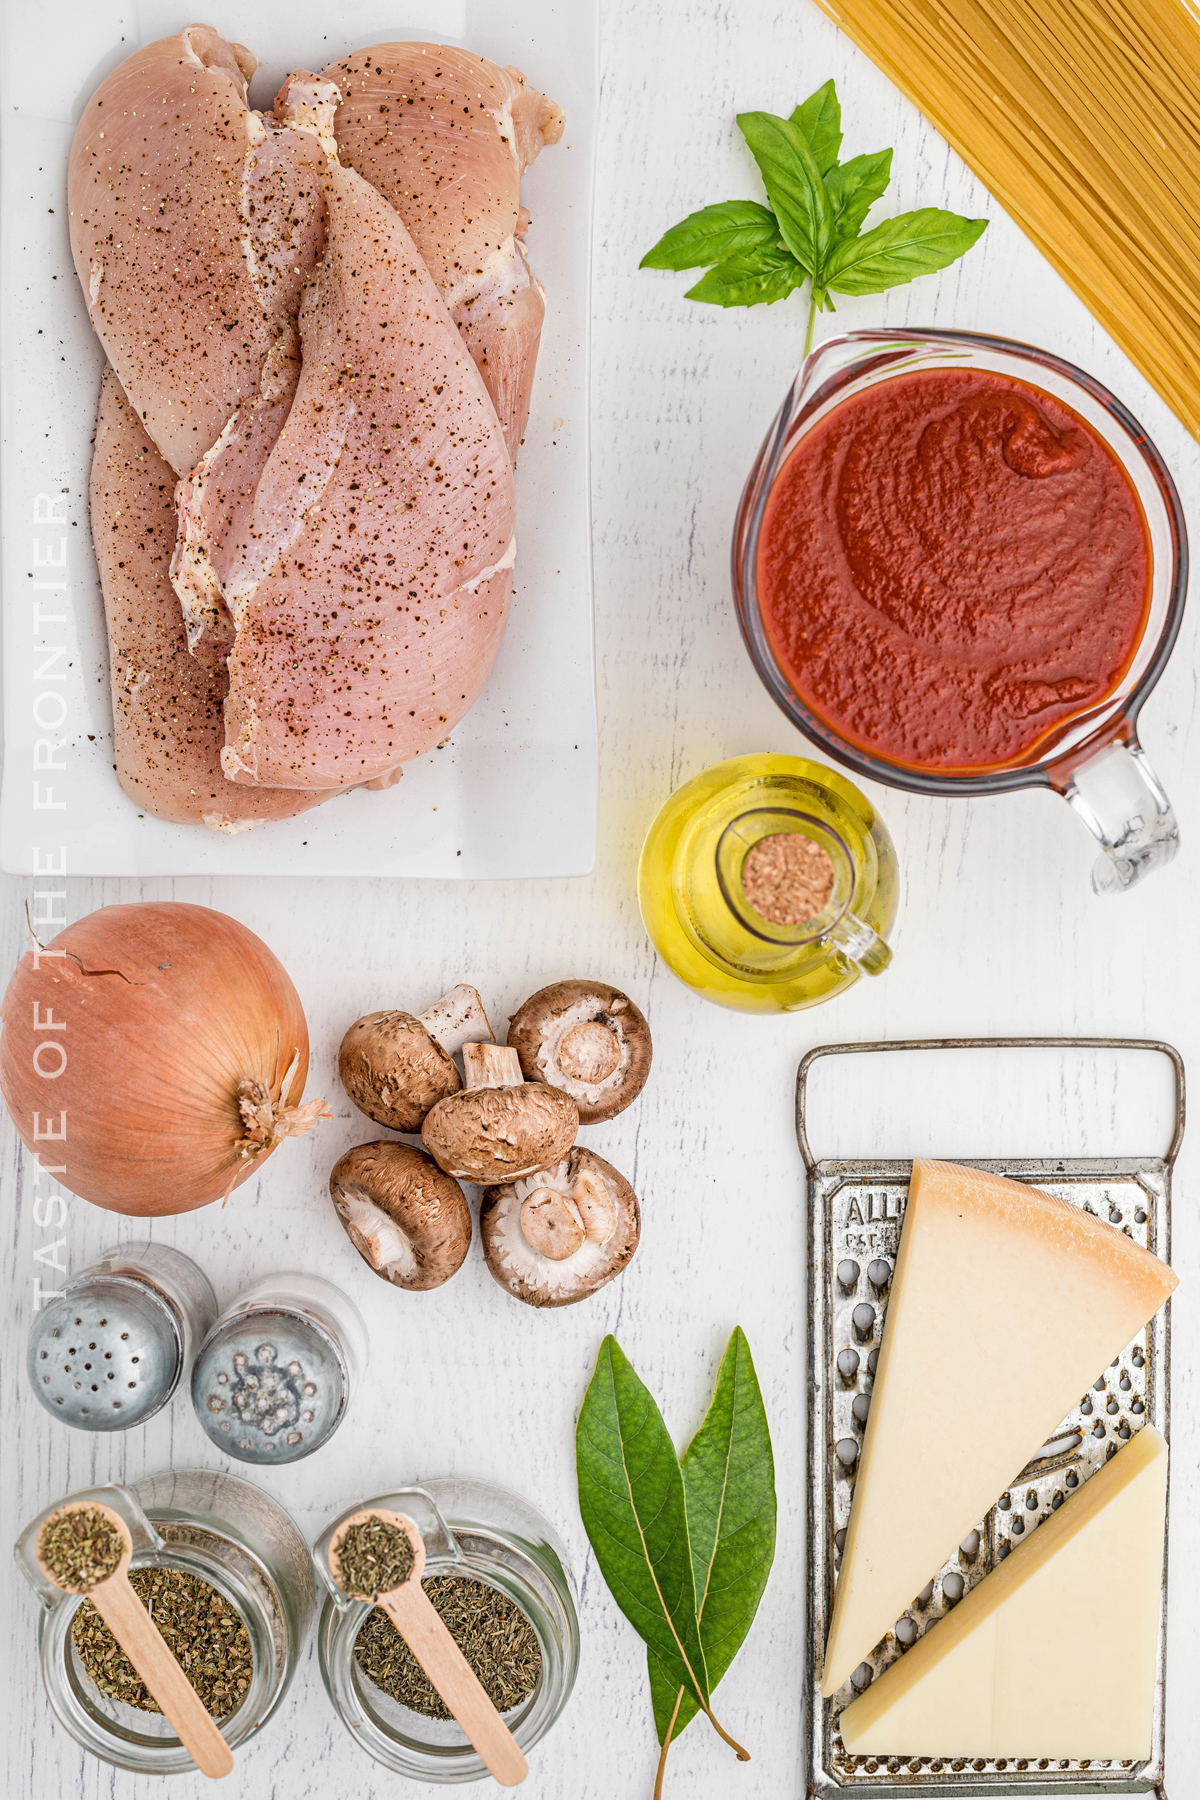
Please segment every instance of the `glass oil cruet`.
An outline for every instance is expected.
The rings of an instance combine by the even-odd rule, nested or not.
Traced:
[[[767,1012],[800,1010],[835,996],[866,974],[881,974],[892,958],[887,942],[899,904],[899,871],[890,834],[866,797],[846,777],[816,762],[788,755],[763,753],[733,758],[703,771],[672,793],[650,827],[639,862],[638,891],[642,917],[651,940],[672,971],[704,998],[732,1009]],[[790,862],[788,838],[795,835],[808,843],[794,847],[803,867],[821,872],[822,881],[798,888],[820,909],[806,918],[762,898],[763,888],[750,879],[765,851]]]

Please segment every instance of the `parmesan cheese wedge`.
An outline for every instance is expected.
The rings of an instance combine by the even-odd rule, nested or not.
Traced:
[[[825,1654],[822,1691],[827,1698],[838,1690],[1060,1424],[1082,1395],[1170,1295],[1178,1280],[1168,1267],[1113,1226],[1024,1184],[953,1164],[917,1160],[914,1165]]]
[[[841,1713],[839,1724],[845,1748],[852,1753],[960,1758],[1144,1759],[1150,1754],[1159,1632],[1168,1463],[1166,1442],[1153,1427],[1143,1428],[935,1626]]]

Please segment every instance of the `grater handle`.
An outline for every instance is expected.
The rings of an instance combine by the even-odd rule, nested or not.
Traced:
[[[1186,1094],[1185,1067],[1180,1051],[1163,1040],[1093,1037],[972,1037],[939,1039],[878,1041],[821,1045],[809,1051],[800,1062],[797,1075],[796,1100],[796,1135],[806,1174],[811,1180],[818,1167],[807,1132],[807,1086],[809,1073],[815,1061],[828,1056],[895,1051],[1025,1048],[1050,1048],[1151,1051],[1166,1056],[1173,1066],[1175,1085],[1175,1111],[1173,1135],[1163,1160],[1168,1170],[1173,1169],[1182,1143],[1186,1120]]]

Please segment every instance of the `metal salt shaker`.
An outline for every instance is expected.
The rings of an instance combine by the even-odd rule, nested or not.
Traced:
[[[244,1293],[221,1315],[203,1343],[193,1368],[191,1388],[196,1415],[211,1441],[226,1454],[246,1463],[291,1463],[311,1454],[337,1430],[366,1367],[368,1356],[367,1328],[357,1308],[338,1288],[318,1277],[293,1273],[266,1278]]]
[[[27,1373],[36,1396],[52,1416],[75,1428],[93,1431],[121,1431],[148,1419],[167,1403],[217,1314],[216,1296],[203,1272],[182,1252],[146,1241],[114,1249],[69,1282],[59,1296],[39,1311],[32,1326],[27,1353]]]

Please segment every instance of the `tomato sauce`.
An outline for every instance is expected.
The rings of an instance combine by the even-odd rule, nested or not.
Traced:
[[[1081,418],[1053,396],[1009,378],[971,368],[899,374],[842,402],[800,441],[775,480],[764,514],[756,568],[760,608],[775,658],[802,703],[844,740],[889,762],[925,769],[978,772],[1029,762],[1035,747],[1070,719],[1092,708],[1121,682],[1141,636],[1148,613],[1151,561],[1145,517],[1131,483],[1111,450]]]

